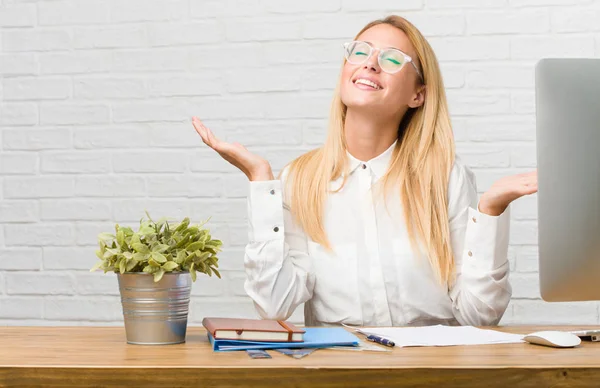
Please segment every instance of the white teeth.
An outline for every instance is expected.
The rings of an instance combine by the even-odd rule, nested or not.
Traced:
[[[359,84],[364,84],[372,87],[376,89],[380,89],[382,88],[373,82],[365,79],[357,79],[355,82],[356,84],[361,83]]]

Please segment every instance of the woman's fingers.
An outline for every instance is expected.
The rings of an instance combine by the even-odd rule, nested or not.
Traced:
[[[223,142],[216,138],[210,129],[205,127],[208,139],[209,139],[212,148],[213,147],[215,150],[219,151],[218,149],[219,147]]]
[[[216,151],[220,153],[222,151],[224,143],[215,137],[211,130],[204,125],[200,120],[193,116],[192,122],[194,127],[203,140],[203,142]]]
[[[517,176],[524,179],[537,179],[537,170],[535,170],[530,172],[518,174]]]
[[[212,148],[219,152],[220,145],[224,143],[215,137],[211,130],[207,127],[197,118],[193,116],[193,124],[197,131],[201,136],[204,142]]]
[[[198,118],[194,117],[193,116],[192,121],[193,125],[197,132],[201,137],[204,143],[223,156],[227,156],[229,160],[230,158],[236,159],[236,149],[231,144],[222,141],[217,138],[216,137],[209,128],[204,125]]]
[[[520,182],[522,186],[521,191],[524,195],[531,194],[537,192],[538,188],[537,174],[537,170],[532,172],[528,173],[521,177],[521,181]]]
[[[196,131],[200,136],[205,144],[209,145],[208,143],[208,139],[206,134],[206,130],[204,126],[201,122],[200,120],[195,117],[192,118],[192,123]]]
[[[265,172],[265,165],[270,169],[270,166],[267,161],[252,153],[242,145],[236,142],[230,143],[221,140],[216,137],[209,128],[204,125],[197,117],[192,117],[192,123],[195,129],[205,143],[219,154],[224,159],[235,166],[247,175],[250,180],[255,176],[257,171]]]

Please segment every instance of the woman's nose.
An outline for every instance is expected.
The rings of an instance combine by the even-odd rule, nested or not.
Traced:
[[[365,63],[364,66],[365,69],[371,70],[377,73],[381,71],[380,70],[378,60],[378,55],[374,55],[376,54],[374,52],[368,59]]]

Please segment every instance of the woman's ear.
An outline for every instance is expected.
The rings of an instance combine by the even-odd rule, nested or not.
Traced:
[[[426,85],[422,85],[418,87],[416,92],[409,103],[409,107],[412,108],[417,108],[423,105],[425,97],[426,89]]]

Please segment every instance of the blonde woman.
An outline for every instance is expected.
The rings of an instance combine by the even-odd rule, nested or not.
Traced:
[[[455,148],[443,82],[434,52],[422,34],[408,21],[397,15],[369,23],[353,40],[344,45],[345,59],[332,103],[327,138],[322,147],[302,155],[287,166],[278,180],[274,178],[269,163],[237,143],[231,144],[219,140],[194,116],[193,125],[205,143],[246,174],[250,181],[248,198],[249,240],[245,250],[246,290],[262,317],[268,319],[286,319],[304,302],[305,324],[311,326],[339,324],[389,326],[445,324],[450,325],[495,325],[500,321],[510,300],[509,265],[507,258],[509,227],[509,204],[517,198],[537,191],[537,172],[501,178],[478,200],[474,174],[455,154]]]

